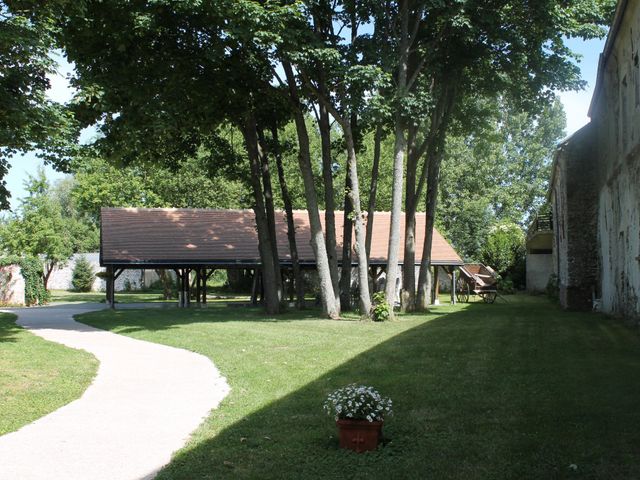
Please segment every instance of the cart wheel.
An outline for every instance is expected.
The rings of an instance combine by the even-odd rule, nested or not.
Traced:
[[[497,293],[495,292],[488,292],[483,295],[483,299],[484,303],[491,304],[492,304],[495,302],[497,295]]]
[[[456,284],[456,297],[459,303],[465,303],[469,301],[470,292],[470,288],[467,282],[462,278],[458,278]]]

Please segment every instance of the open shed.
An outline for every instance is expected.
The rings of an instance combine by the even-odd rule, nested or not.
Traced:
[[[206,303],[206,281],[215,269],[246,268],[259,272],[261,264],[258,248],[258,239],[253,210],[239,210],[151,208],[102,208],[101,216],[100,264],[108,269],[107,302],[114,306],[114,280],[126,269],[167,269],[175,271],[181,282],[181,304],[189,304],[190,274],[195,273],[196,300]],[[375,216],[370,257],[370,266],[374,279],[386,269],[390,218],[390,212],[377,212]],[[295,210],[294,217],[299,258],[302,268],[315,269],[315,260],[312,248],[308,212]],[[455,277],[455,268],[464,263],[448,242],[434,229],[431,265],[444,268]],[[276,236],[281,267],[286,270],[292,266],[287,237],[287,226],[284,212],[278,211],[276,215]],[[421,263],[426,217],[424,212],[416,215],[416,266]],[[338,228],[336,257],[340,262],[342,255],[342,229]],[[335,213],[337,226],[343,225],[344,213],[339,211]],[[357,256],[353,253],[353,266],[357,266]],[[403,252],[401,247],[400,262],[403,266]]]

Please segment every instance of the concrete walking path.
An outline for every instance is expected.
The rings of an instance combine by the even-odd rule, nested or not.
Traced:
[[[90,327],[73,321],[73,315],[104,308],[101,304],[71,304],[48,307],[11,310],[18,315],[17,323],[45,339],[90,352],[99,360],[100,365],[94,381],[80,398],[18,430],[0,437],[0,479],[17,480],[63,479],[68,480],[134,480],[151,479],[171,458],[172,453],[184,446],[190,435],[229,392],[229,385],[209,359],[193,352],[134,339]]]

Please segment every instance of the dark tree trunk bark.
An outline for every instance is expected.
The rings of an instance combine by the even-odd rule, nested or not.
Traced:
[[[440,151],[429,160],[427,178],[427,195],[425,236],[423,248],[423,253],[421,262],[418,282],[417,303],[417,308],[423,311],[427,309],[431,301],[430,295],[431,291],[431,275],[430,266],[432,257],[431,253],[437,198],[439,173],[442,156]]]
[[[455,97],[455,85],[448,85],[440,95],[434,116],[434,120],[431,127],[430,144],[427,150],[427,173],[426,177],[427,191],[425,237],[418,281],[418,287],[416,307],[421,310],[427,310],[430,303],[431,277],[430,265],[431,261],[431,250],[437,203],[440,167],[444,152],[447,132]]]
[[[285,211],[287,222],[287,234],[292,262],[293,278],[296,294],[296,307],[300,309],[304,307],[304,285],[301,272],[295,234],[295,227],[293,215],[293,209],[291,197],[288,188],[284,171],[281,152],[279,143],[277,127],[272,127],[272,135],[274,143],[274,152]]]
[[[374,152],[370,186],[367,218],[366,231],[366,243],[367,259],[370,259],[372,237],[377,196],[377,190],[379,171],[379,165],[381,153],[382,127],[378,124],[374,137]]]
[[[322,164],[322,168],[324,187],[325,211],[325,227],[326,245],[333,288],[336,302],[340,301],[339,275],[338,270],[336,238],[335,211],[335,195],[333,181],[331,146],[331,136],[329,115],[325,106],[321,104],[319,108],[319,113],[318,124],[321,137]]]
[[[404,249],[403,288],[403,294],[401,298],[402,303],[401,307],[402,311],[409,312],[415,310],[415,294],[416,290],[415,279],[415,216],[417,204],[416,179],[418,158],[415,150],[416,128],[409,128],[408,139],[408,147],[406,177],[405,200],[405,238]]]
[[[159,278],[162,285],[163,291],[163,300],[169,300],[172,295],[172,286],[173,282],[171,278],[167,273],[165,269],[156,269],[155,271]]]
[[[331,318],[337,319],[340,315],[340,306],[335,298],[325,241],[321,225],[312,167],[308,134],[297,90],[296,80],[290,63],[284,60],[282,64],[286,75],[293,107],[299,146],[299,162],[304,184],[311,231],[311,241],[315,256],[319,276],[322,307],[325,314]]]
[[[262,267],[265,307],[268,314],[280,313],[280,302],[277,286],[279,282],[280,274],[279,264],[274,263],[273,252],[261,181],[261,154],[258,141],[256,121],[253,114],[247,114],[242,129],[251,169],[250,180],[254,198],[254,210],[259,242],[259,249]]]
[[[43,285],[45,290],[48,290],[48,282],[55,266],[53,263],[49,263],[45,262],[45,265],[43,277]]]
[[[348,311],[352,310],[351,299],[352,247],[353,223],[352,218],[353,209],[350,194],[352,188],[350,171],[347,169],[345,180],[345,191],[344,208],[343,231],[342,266],[340,280],[340,300],[341,310]]]
[[[351,179],[351,186],[350,197],[353,208],[354,226],[356,241],[356,253],[358,257],[358,278],[359,288],[360,310],[362,316],[370,317],[371,301],[369,286],[369,273],[365,241],[365,231],[360,202],[360,198],[359,185],[357,171],[357,159],[353,134],[350,123],[343,124],[345,138],[347,149],[348,167]]]
[[[260,148],[260,154],[262,178],[266,213],[269,230],[269,234],[271,242],[271,248],[274,265],[278,266],[277,271],[280,272],[280,260],[277,245],[277,240],[275,214],[275,209],[273,195],[273,191],[267,151],[263,131],[258,128],[258,136]],[[276,280],[276,285],[278,292],[278,297],[282,302],[283,296],[282,278],[279,274]]]
[[[387,302],[391,305],[395,304],[396,280],[398,276],[402,206],[402,193],[404,181],[404,161],[406,145],[405,122],[402,111],[398,110],[395,119],[395,134],[391,212],[388,251],[387,256],[387,265],[385,295]],[[407,78],[409,58],[409,17],[408,0],[401,0],[399,6],[401,35],[398,55],[397,80],[396,94],[399,101],[407,95]],[[393,307],[389,312],[393,318]]]

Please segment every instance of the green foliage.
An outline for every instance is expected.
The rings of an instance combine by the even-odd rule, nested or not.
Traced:
[[[76,123],[71,114],[64,106],[48,99],[45,93],[51,84],[48,75],[55,73],[56,63],[52,51],[56,46],[55,36],[58,30],[56,20],[63,17],[64,12],[69,13],[76,3],[69,0],[55,0],[38,3],[38,8],[28,11],[29,2],[0,0],[0,210],[9,208],[8,199],[10,195],[3,179],[9,168],[8,161],[14,154],[38,149],[38,155],[64,170],[74,147],[77,132]]]
[[[65,185],[53,190],[41,169],[35,177],[30,177],[26,184],[29,195],[23,200],[19,209],[0,229],[0,239],[3,248],[7,253],[19,256],[41,257],[44,261],[44,273],[45,285],[49,275],[54,268],[64,265],[73,253],[96,249],[99,243],[98,231],[95,225],[79,214],[73,205],[67,202],[69,195]]]
[[[0,266],[17,265],[21,268],[21,274],[25,282],[25,303],[27,306],[36,305],[42,305],[48,303],[50,296],[49,292],[45,289],[43,279],[43,266],[42,262],[39,258],[32,256],[20,256],[12,255],[0,259]]]
[[[481,251],[481,258],[482,262],[494,269],[504,280],[509,279],[517,287],[524,284],[524,280],[525,242],[525,236],[520,226],[510,222],[503,222],[495,225],[491,228],[486,242]]]
[[[524,226],[544,202],[550,175],[550,167],[557,142],[564,136],[565,116],[560,102],[556,99],[552,105],[536,115],[519,112],[504,102],[480,102],[485,110],[485,117],[475,126],[473,134],[450,136],[447,142],[447,154],[443,161],[439,195],[439,204],[442,213],[438,217],[438,226],[466,260],[478,261],[492,224],[497,222],[508,221]]]
[[[371,312],[371,316],[374,321],[379,322],[387,321],[389,319],[391,312],[391,307],[387,301],[384,292],[380,291],[373,294],[373,299]]]
[[[82,292],[88,292],[92,289],[95,278],[95,274],[92,266],[85,256],[80,256],[76,261],[72,275],[72,284],[75,291]]]
[[[70,194],[79,211],[88,215],[96,225],[100,219],[100,207],[137,207],[244,208],[250,205],[242,181],[226,177],[221,173],[211,172],[207,164],[207,158],[204,154],[199,157],[183,161],[174,169],[146,164],[136,164],[124,167],[119,167],[97,157],[79,157],[73,163],[74,179]]]

